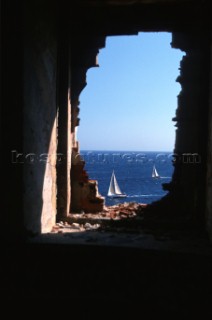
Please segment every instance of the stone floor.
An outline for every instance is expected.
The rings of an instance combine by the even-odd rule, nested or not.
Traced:
[[[148,250],[156,250],[203,254],[212,255],[212,247],[208,239],[204,234],[193,228],[187,228],[183,225],[171,223],[163,225],[154,224],[153,226],[143,224],[143,215],[146,205],[135,203],[125,203],[114,206],[104,208],[104,211],[96,214],[82,213],[74,213],[69,216],[67,221],[60,221],[53,227],[52,232],[35,237],[29,241],[41,243],[54,243],[78,245],[85,245],[127,247],[132,247]]]
[[[145,223],[145,218],[143,214],[145,207],[139,204],[124,204],[118,206],[105,208],[103,212],[94,215],[89,213],[71,214],[67,221],[61,221],[56,224],[50,233],[32,237],[18,251],[16,247],[7,252],[7,263],[4,275],[5,285],[1,289],[3,294],[7,297],[10,304],[16,302],[18,297],[24,307],[32,304],[31,308],[34,312],[42,302],[47,309],[52,311],[59,310],[60,317],[63,311],[67,310],[68,314],[63,316],[75,319],[94,319],[94,311],[100,306],[100,312],[96,313],[99,319],[139,319],[147,314],[147,319],[152,319],[165,315],[165,318],[190,318],[194,316],[201,318],[211,317],[212,293],[212,247],[204,233],[178,220],[173,221],[163,219],[163,222]],[[75,310],[77,315],[73,316]]]

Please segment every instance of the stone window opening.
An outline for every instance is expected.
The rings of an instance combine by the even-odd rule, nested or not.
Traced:
[[[199,141],[191,138],[201,134],[195,129],[200,127],[201,117],[199,118],[200,106],[190,94],[192,86],[198,102],[200,96],[204,96],[205,89],[199,92],[195,92],[194,88],[203,76],[201,68],[192,69],[191,65],[205,64],[204,55],[204,50],[200,50],[201,42],[200,37],[196,37],[191,33],[186,34],[173,31],[171,47],[180,49],[186,53],[183,57],[180,66],[180,73],[177,80],[181,85],[182,89],[178,96],[178,104],[175,117],[173,117],[177,127],[173,161],[174,167],[174,171],[171,182],[163,185],[164,190],[168,190],[168,194],[160,200],[147,206],[130,207],[130,205],[126,208],[120,207],[120,211],[113,210],[109,211],[104,205],[104,198],[98,193],[98,181],[90,180],[84,168],[85,164],[79,153],[79,146],[76,136],[76,129],[79,124],[79,95],[86,84],[86,73],[88,68],[99,66],[96,58],[100,48],[105,47],[105,38],[98,38],[90,43],[96,43],[94,47],[89,47],[87,41],[79,50],[84,52],[75,57],[78,62],[79,56],[83,60],[84,70],[75,63],[72,72],[72,78],[76,80],[75,87],[77,91],[73,90],[71,100],[72,109],[71,113],[72,117],[71,125],[72,135],[71,199],[70,212],[64,220],[65,222],[73,225],[75,229],[81,230],[80,223],[87,223],[87,229],[97,228],[98,226],[103,226],[117,230],[121,226],[126,229],[130,226],[134,228],[156,225],[168,220],[169,227],[177,224],[195,222],[201,223],[205,217],[198,216],[200,208],[204,207],[204,191],[200,188],[198,183],[203,177],[200,173],[202,169],[202,146]],[[134,219],[126,219],[126,217],[133,218],[135,210],[140,217],[138,222]],[[192,121],[196,121],[197,125],[189,127],[189,117],[192,117]],[[198,161],[184,161],[186,158],[193,159],[197,155]],[[118,223],[115,218],[121,213],[122,219]],[[106,223],[105,217],[109,217],[109,224]],[[191,132],[187,135],[188,126]],[[101,217],[98,212],[103,212]],[[203,150],[204,154],[207,150]]]
[[[22,85],[18,86],[21,93],[23,88],[23,103],[16,93],[20,106],[20,119],[14,119],[14,128],[23,128],[23,144],[19,134],[17,152],[30,152],[38,154],[52,153],[58,156],[54,158],[52,166],[48,168],[36,166],[32,167],[26,166],[19,170],[17,185],[21,185],[23,192],[23,214],[20,225],[30,233],[49,233],[55,222],[69,223],[74,211],[74,194],[79,195],[76,188],[81,188],[86,195],[90,197],[89,206],[104,206],[104,200],[98,193],[93,197],[97,186],[95,181],[90,181],[85,170],[83,161],[78,154],[79,147],[76,137],[76,129],[79,125],[79,96],[86,84],[86,73],[89,68],[98,66],[97,57],[99,50],[105,47],[105,37],[120,35],[136,35],[140,32],[172,32],[172,47],[182,50],[186,53],[181,63],[179,79],[182,89],[178,97],[178,105],[174,119],[176,125],[175,158],[172,182],[163,186],[169,193],[162,200],[145,208],[142,223],[150,224],[165,223],[166,219],[173,223],[183,221],[189,225],[194,224],[199,228],[211,229],[211,203],[210,199],[211,181],[211,162],[210,67],[210,33],[206,24],[199,20],[199,11],[178,7],[173,10],[171,6],[130,5],[122,8],[108,7],[103,10],[101,6],[90,9],[89,13],[81,7],[68,13],[62,5],[59,12],[51,5],[51,19],[48,5],[40,11],[41,5],[31,7],[27,5],[24,12],[23,31],[23,47],[20,56],[23,52]],[[85,209],[87,202],[77,208],[78,212]],[[12,211],[20,215],[15,205],[11,205]],[[76,13],[78,9],[83,13],[82,20]],[[11,137],[10,152],[15,147]],[[12,67],[8,67],[12,79]],[[13,165],[13,172],[18,168]],[[14,186],[13,190],[16,198],[16,191]],[[62,155],[64,161],[59,161]]]
[[[82,92],[80,96],[80,116],[82,120],[79,129],[80,136],[79,141],[81,151],[85,145],[92,150],[82,153],[88,169],[92,171],[94,179],[100,179],[99,189],[104,198],[107,194],[109,183],[103,180],[101,174],[95,172],[94,162],[102,165],[102,170],[105,163],[109,163],[116,171],[120,163],[126,163],[126,167],[129,172],[122,184],[126,189],[127,183],[127,176],[130,180],[130,168],[127,164],[132,164],[136,162],[138,168],[138,164],[149,162],[149,170],[152,170],[151,166],[154,161],[160,163],[165,162],[170,165],[170,172],[161,174],[161,179],[156,182],[168,182],[167,175],[171,176],[172,156],[174,148],[175,128],[172,121],[177,107],[177,95],[181,89],[180,85],[174,85],[176,79],[179,75],[180,60],[182,55],[179,50],[173,50],[170,45],[172,35],[168,33],[160,33],[142,32],[135,36],[107,37],[108,43],[98,56],[100,68],[96,69],[90,69],[87,78],[88,85]],[[130,192],[131,201],[129,197],[121,200],[120,202],[139,202]],[[160,195],[156,199],[162,198],[165,194],[159,183],[157,191]],[[159,151],[151,159],[149,154],[145,155],[145,151]],[[154,202],[153,196],[149,202],[147,196],[142,202],[148,203]],[[160,45],[164,48],[157,58],[157,53]],[[115,80],[111,77],[109,86],[108,74],[114,74]],[[106,197],[106,204],[111,205],[114,203]],[[167,90],[172,90],[172,100],[169,94],[167,99]],[[100,147],[100,138],[103,129],[104,136]],[[152,94],[146,94],[144,87],[148,91],[150,87]],[[128,49],[128,56],[120,53]],[[146,193],[141,189],[137,189],[136,193]],[[117,151],[112,152],[102,151],[109,149]],[[146,122],[150,123],[148,128],[144,127]],[[96,90],[102,93],[102,100]],[[134,182],[142,185],[144,181]],[[135,67],[131,67],[133,58]],[[146,68],[142,60],[150,67]],[[93,127],[89,134],[91,122]],[[164,139],[169,140],[165,146]],[[146,51],[150,53],[151,57],[147,56]],[[157,83],[161,83],[159,91]],[[106,123],[104,129],[102,127],[102,123]],[[109,60],[106,65],[103,60]],[[126,116],[129,122],[126,126]],[[95,87],[94,76],[97,82]],[[100,150],[94,153],[93,149]],[[135,150],[140,151],[135,155]],[[125,155],[122,150],[126,150]],[[165,164],[161,169],[165,169]],[[167,138],[168,134],[172,137]],[[164,74],[167,74],[166,80]]]
[[[76,138],[76,133],[75,131],[73,137],[72,141],[74,141],[75,146],[74,150],[73,165],[76,170],[74,169],[72,172],[73,176],[72,183],[74,183],[75,178],[74,174],[75,175],[77,171],[81,170],[82,176],[82,180],[78,185],[82,187],[83,184],[83,176],[87,183],[88,181],[88,177],[84,169],[83,169],[85,164],[83,160],[80,156],[79,153],[79,146],[78,142]],[[71,203],[72,201],[71,210],[73,212],[85,212],[89,213],[93,211],[94,213],[99,211],[103,209],[101,200],[100,202],[99,200],[100,206],[97,205],[96,208],[91,206],[90,208],[86,208],[85,204],[79,205],[80,199],[79,200],[80,194],[79,189],[75,192],[74,188],[72,188],[72,198]],[[75,127],[77,131],[77,129],[79,124],[79,120],[78,116],[79,112],[79,105],[80,103],[78,98],[76,109],[75,107],[74,110],[72,114],[75,119]],[[98,66],[97,57],[96,55],[95,63],[91,66]],[[85,79],[81,82],[85,84],[84,85],[83,88],[86,84],[86,82],[85,73],[83,76]],[[72,122],[72,129],[74,132],[74,123],[73,125],[74,119]],[[96,187],[97,196],[98,198],[98,191]],[[76,200],[77,196],[79,198]],[[97,50],[97,54],[98,56],[98,52]],[[77,167],[76,163],[78,163]],[[78,201],[78,204],[74,204],[77,203]],[[94,183],[94,181],[91,182]]]
[[[211,297],[212,183],[212,25],[210,1],[178,0],[77,0],[73,1],[41,0],[22,1],[12,0],[2,0],[1,5],[2,18],[1,31],[2,120],[1,149],[3,194],[1,204],[2,239],[3,249],[2,289],[4,305],[18,304],[20,312],[29,302],[40,315],[41,306],[57,306],[69,316],[76,312],[76,319],[93,317],[97,306],[102,306],[100,314],[118,315],[118,319],[127,314],[129,319],[137,318],[137,314],[146,314],[154,316],[177,313],[178,315],[211,314]],[[88,181],[82,160],[77,152],[76,129],[79,125],[80,110],[79,97],[86,84],[86,73],[89,68],[97,66],[96,56],[109,36],[135,35],[139,32],[172,32],[172,46],[185,52],[185,56],[181,62],[178,80],[182,88],[177,100],[178,104],[174,120],[176,127],[176,136],[174,152],[174,171],[172,181],[163,187],[168,191],[168,195],[158,202],[141,209],[139,220],[122,210],[122,219],[116,220],[116,212],[111,212],[111,216],[100,219],[93,213],[85,220],[80,212],[74,221],[73,213],[74,178],[80,175],[80,183],[84,191],[89,187],[91,196],[95,193],[96,184]]]

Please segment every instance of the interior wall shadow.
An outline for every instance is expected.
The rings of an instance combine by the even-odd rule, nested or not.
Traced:
[[[1,101],[0,105],[1,111],[1,158],[2,163],[1,168],[2,172],[1,181],[3,188],[1,206],[1,223],[3,227],[0,234],[4,234],[6,241],[12,241],[13,238],[20,239],[20,235],[22,231],[23,212],[22,207],[22,172],[23,166],[14,165],[11,160],[11,151],[15,148],[22,151],[22,63],[22,50],[21,15],[21,6],[14,0],[1,1],[1,23],[0,27],[1,37],[1,49],[0,59],[1,65],[1,87],[0,85]],[[7,236],[9,231],[10,237]]]
[[[23,93],[24,97],[23,124],[23,155],[21,159],[23,167],[24,193],[23,192],[24,208],[24,224],[28,232],[35,233],[46,232],[51,228],[55,221],[56,209],[56,149],[57,145],[56,122],[57,111],[56,108],[56,63],[57,57],[56,20],[56,9],[53,2],[51,2],[51,7],[41,1],[24,2],[23,30],[24,34],[24,74]],[[15,161],[19,161],[16,154]]]

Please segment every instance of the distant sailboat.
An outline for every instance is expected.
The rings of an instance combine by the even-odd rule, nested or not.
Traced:
[[[126,194],[121,192],[120,188],[118,184],[115,176],[114,171],[113,171],[110,182],[110,184],[108,192],[108,197],[115,198],[119,198],[126,197]]]
[[[157,171],[155,166],[154,164],[152,174],[152,178],[160,178],[160,176]]]

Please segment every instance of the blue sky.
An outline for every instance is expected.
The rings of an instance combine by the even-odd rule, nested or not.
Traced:
[[[171,119],[175,116],[175,111],[177,107],[177,96],[181,89],[180,85],[175,81],[179,73],[180,61],[185,52],[171,48],[171,33],[142,33],[137,36],[128,36],[108,37],[106,40],[106,47],[100,50],[98,57],[99,68],[90,68],[87,73],[87,85],[80,95],[80,125],[78,131],[78,139],[80,143],[80,150],[154,151],[173,151],[175,136],[175,130],[174,123]]]

